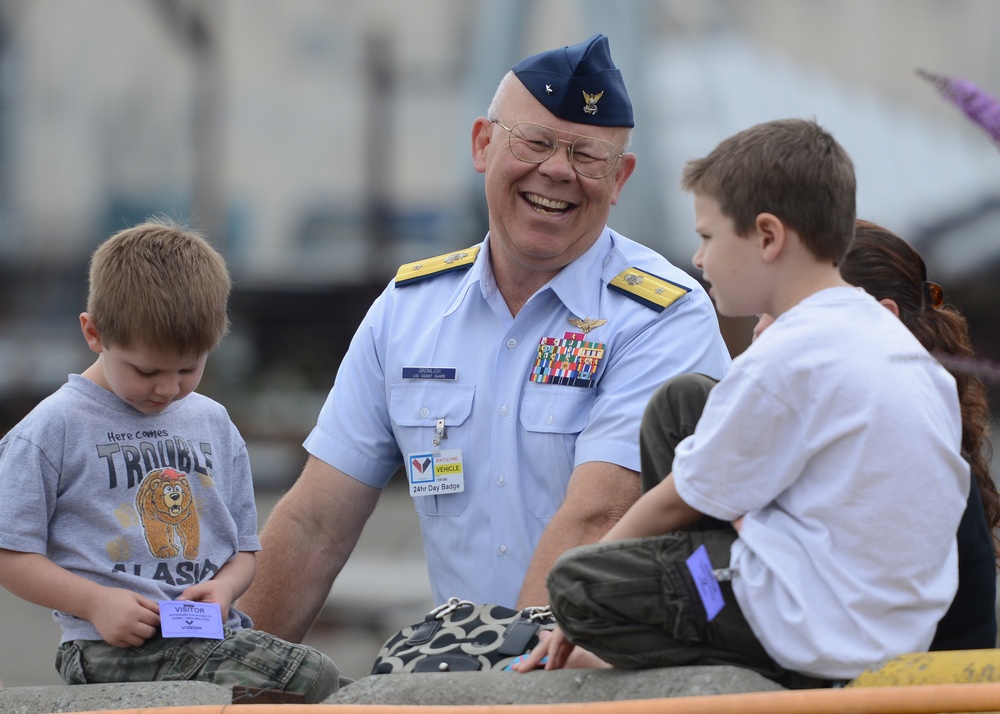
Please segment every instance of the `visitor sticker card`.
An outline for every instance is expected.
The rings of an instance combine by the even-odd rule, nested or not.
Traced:
[[[190,637],[212,639],[223,639],[224,635],[220,604],[208,602],[178,601],[162,601],[159,603],[162,635],[165,638]]]

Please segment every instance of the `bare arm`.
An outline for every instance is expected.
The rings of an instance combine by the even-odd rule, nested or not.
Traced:
[[[547,574],[557,558],[567,549],[600,540],[638,498],[640,493],[640,482],[637,472],[606,462],[588,462],[577,467],[571,476],[565,499],[543,533],[529,567],[518,601],[518,607],[544,605],[549,601],[545,581]]]
[[[257,577],[239,600],[240,607],[253,619],[255,627],[294,642],[301,642],[323,605],[335,579],[352,553],[364,526],[375,507],[380,492],[316,458],[310,456],[298,480],[273,509],[261,534],[262,549],[258,554]]]
[[[654,536],[686,529],[702,517],[701,513],[684,502],[677,492],[672,472],[665,479],[640,497],[623,517],[605,534],[601,541],[610,541],[636,537]]]
[[[91,622],[105,641],[114,646],[123,647],[140,645],[157,631],[159,623],[159,607],[157,602],[129,590],[102,586],[63,568],[40,554],[0,549],[0,584],[17,596],[44,607],[63,611]]]

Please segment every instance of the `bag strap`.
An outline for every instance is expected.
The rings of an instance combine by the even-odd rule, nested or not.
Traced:
[[[475,607],[475,603],[455,597],[450,597],[447,602],[432,609],[424,620],[436,619],[440,620],[444,619],[447,615],[461,607],[467,606],[471,607]]]

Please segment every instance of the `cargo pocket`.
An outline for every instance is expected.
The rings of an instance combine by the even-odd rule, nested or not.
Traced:
[[[86,677],[82,660],[82,654],[81,649],[77,641],[70,641],[60,645],[57,651],[55,666],[64,681],[68,685],[89,683]]]

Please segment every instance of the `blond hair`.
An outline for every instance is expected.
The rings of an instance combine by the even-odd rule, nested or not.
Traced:
[[[156,218],[116,233],[99,246],[91,258],[87,310],[104,344],[125,348],[140,347],[186,354],[202,354],[214,350],[229,329],[227,305],[231,282],[224,259],[200,234],[170,221]]]

